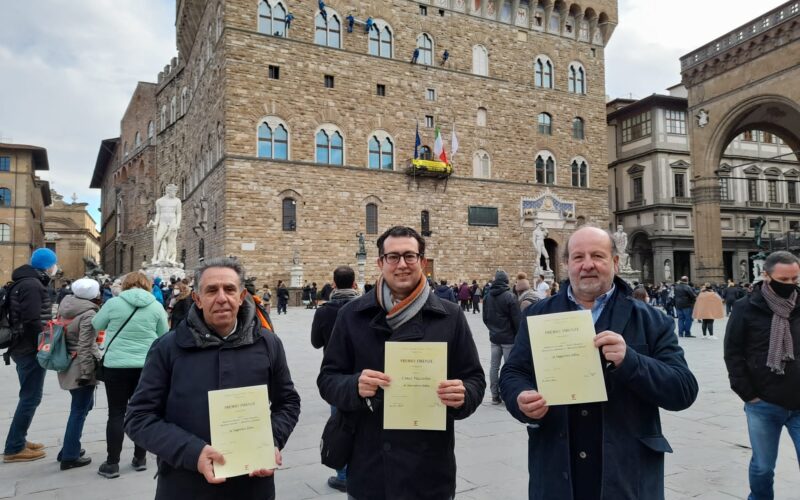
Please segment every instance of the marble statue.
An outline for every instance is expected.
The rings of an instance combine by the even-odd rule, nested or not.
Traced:
[[[666,282],[668,283],[672,281],[671,270],[670,260],[668,259],[667,259],[664,264],[664,277]]]
[[[166,263],[177,266],[177,236],[181,221],[181,201],[176,196],[178,188],[175,184],[168,184],[165,189],[165,195],[156,200],[156,213],[154,219],[148,222],[148,227],[154,227],[154,251],[151,264]]]
[[[698,125],[698,127],[702,128],[706,126],[709,122],[709,114],[705,109],[701,109],[696,116]]]
[[[741,282],[749,282],[748,277],[746,261],[742,260],[739,265],[740,279]]]
[[[627,251],[628,241],[628,237],[624,230],[623,225],[617,225],[617,231],[612,236],[616,245],[619,256],[619,267],[623,270],[630,269],[629,258]]]
[[[532,239],[534,248],[535,258],[534,263],[537,270],[541,265],[541,258],[544,257],[545,261],[545,265],[544,270],[549,271],[550,269],[550,261],[548,252],[545,246],[545,239],[549,234],[546,228],[544,228],[541,221],[537,221],[533,232]]]
[[[358,238],[358,250],[357,255],[366,255],[365,241],[365,237],[363,232],[360,232],[357,234]]]

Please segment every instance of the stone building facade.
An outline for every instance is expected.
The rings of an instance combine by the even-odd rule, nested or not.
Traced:
[[[98,263],[100,255],[99,238],[99,233],[96,227],[96,222],[87,211],[88,204],[79,202],[74,197],[71,203],[66,203],[61,195],[54,190],[50,190],[52,204],[46,207],[44,224],[45,234],[45,245],[56,252],[61,273],[58,278],[73,280],[83,277],[85,273],[84,258],[91,259]]]
[[[29,263],[32,251],[44,245],[44,210],[51,202],[49,183],[37,177],[36,172],[49,169],[47,152],[45,148],[29,145],[0,143],[0,282],[4,283],[9,280],[14,269],[20,265]]]
[[[681,85],[670,88],[670,95],[655,94],[640,100],[617,99],[608,103],[609,162],[609,194],[615,223],[623,225],[628,233],[632,267],[640,272],[640,279],[647,283],[675,280],[684,275],[699,280],[694,249],[696,227],[692,210],[694,169],[691,163],[691,142],[689,134],[686,89]],[[717,170],[721,212],[718,222],[721,230],[724,279],[753,282],[751,257],[758,252],[754,238],[760,217],[765,221],[761,232],[765,251],[771,241],[774,249],[782,249],[788,244],[795,245],[800,235],[800,165],[790,147],[778,136],[762,130],[747,130],[733,138],[723,153]]]
[[[366,233],[368,255],[367,280],[375,279],[376,237],[395,223],[413,226],[427,234],[429,271],[435,278],[486,280],[497,269],[534,271],[532,235],[535,220],[542,220],[550,235],[547,242],[558,279],[566,276],[556,257],[570,232],[581,223],[608,224],[607,147],[605,131],[604,48],[617,22],[616,0],[597,0],[575,4],[545,1],[446,0],[420,1],[327,2],[324,17],[314,2],[226,0],[178,0],[176,18],[178,55],[159,76],[156,93],[157,194],[169,183],[178,184],[184,212],[178,250],[189,270],[209,256],[239,255],[259,281],[287,280],[296,250],[308,281],[327,281],[337,264],[355,265],[358,233]],[[418,127],[423,158],[434,148],[434,127],[440,128],[449,157],[453,127],[459,143],[451,177],[440,179],[406,174]],[[348,31],[348,14],[355,18],[352,32]],[[289,28],[285,21],[287,12],[294,16]],[[417,48],[416,65],[410,62]]]

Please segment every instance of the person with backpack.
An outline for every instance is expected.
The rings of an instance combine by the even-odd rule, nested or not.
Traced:
[[[472,308],[473,314],[477,314],[481,312],[480,307],[482,296],[482,291],[479,286],[476,280],[473,280],[471,288],[472,304]]]
[[[95,377],[95,362],[100,356],[97,341],[97,332],[91,324],[99,308],[98,304],[102,301],[100,287],[96,280],[89,278],[82,278],[74,282],[72,286],[73,294],[65,296],[59,305],[57,317],[69,323],[64,328],[66,347],[72,359],[67,370],[58,373],[59,386],[71,394],[71,406],[63,440],[62,448],[57,457],[62,471],[91,464],[91,458],[82,456],[81,437],[86,417],[93,406],[94,392],[97,381]]]
[[[501,270],[497,270],[489,295],[485,298],[482,319],[489,331],[491,352],[489,373],[492,404],[497,405],[502,403],[498,384],[500,365],[503,358],[507,362],[522,317],[517,298],[510,290],[508,274]]]
[[[127,274],[123,281],[121,294],[107,301],[92,321],[95,330],[106,330],[103,346],[103,379],[108,402],[108,418],[106,427],[107,459],[99,468],[98,475],[111,479],[119,476],[119,464],[124,436],[123,422],[129,401],[139,381],[147,354],[153,342],[169,330],[166,311],[152,293],[150,280],[143,272],[138,271]],[[135,471],[146,471],[146,449],[135,444],[132,464]]]
[[[3,462],[7,463],[31,461],[46,457],[43,444],[26,441],[27,433],[42,397],[44,380],[46,372],[37,361],[37,350],[38,336],[52,316],[52,305],[47,289],[48,284],[57,271],[57,256],[51,249],[39,248],[33,252],[29,264],[22,265],[13,271],[12,276],[13,284],[8,291],[6,302],[8,306],[8,318],[12,331],[12,338],[6,355],[15,362],[20,387],[19,399],[5,443]]]

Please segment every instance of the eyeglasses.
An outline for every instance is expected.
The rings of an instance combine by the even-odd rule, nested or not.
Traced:
[[[401,258],[405,261],[406,264],[414,264],[418,262],[423,256],[422,254],[412,252],[408,252],[403,254],[395,253],[388,253],[381,256],[381,257],[386,263],[391,265],[395,265],[399,263]]]

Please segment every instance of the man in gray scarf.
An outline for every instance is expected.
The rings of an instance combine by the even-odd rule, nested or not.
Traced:
[[[732,388],[744,402],[752,453],[749,469],[750,500],[773,499],[773,480],[781,431],[786,427],[800,457],[800,370],[796,360],[800,352],[800,309],[797,286],[800,275],[800,261],[791,252],[779,251],[769,255],[764,264],[764,279],[750,295],[736,302],[729,318],[724,345],[725,359]]]

